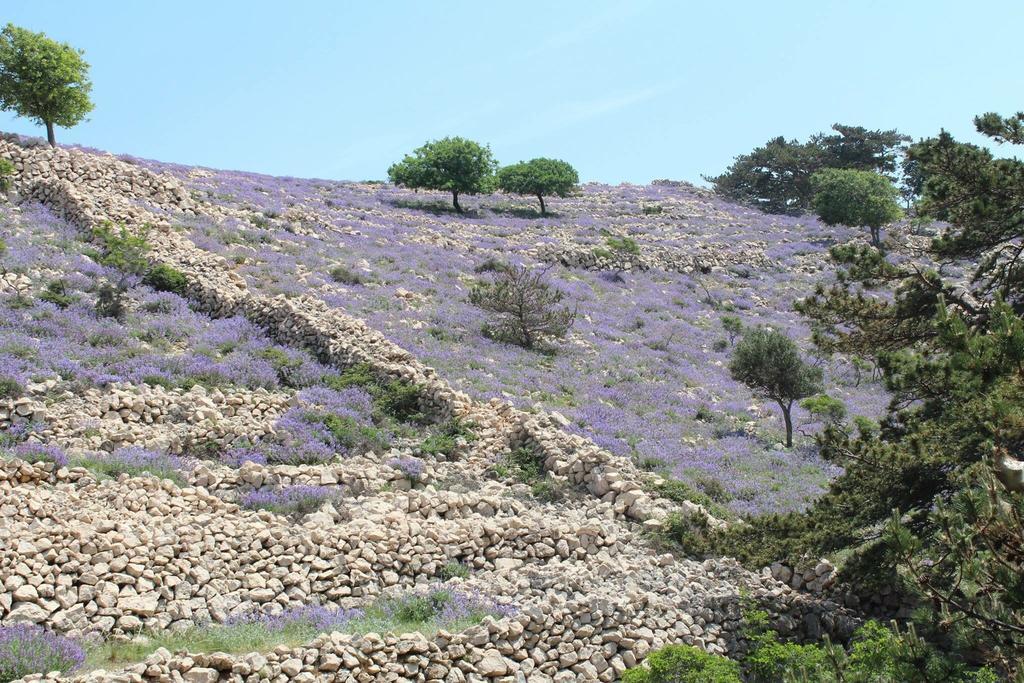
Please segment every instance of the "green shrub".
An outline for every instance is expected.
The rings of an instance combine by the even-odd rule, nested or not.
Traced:
[[[638,243],[630,237],[617,237],[611,236],[606,238],[607,247],[617,253],[633,255],[639,254],[640,250]]]
[[[18,382],[15,379],[6,377],[0,377],[0,398],[16,398],[20,396],[24,393],[24,387]]]
[[[439,573],[440,578],[444,581],[447,581],[453,578],[465,578],[469,576],[470,571],[467,566],[457,561],[453,560],[445,564],[441,569]]]
[[[149,270],[143,279],[144,283],[156,290],[173,293],[183,297],[187,294],[187,280],[184,274],[169,265],[163,264],[158,264]]]
[[[15,168],[12,162],[4,158],[0,158],[0,192],[5,192],[9,191],[12,185],[12,178]]]
[[[330,276],[335,282],[352,286],[365,284],[366,280],[359,274],[342,265],[337,265],[330,270]]]
[[[358,424],[354,418],[348,416],[328,415],[323,418],[323,423],[339,446],[349,451],[360,452],[372,450],[380,452],[386,449],[388,445],[388,440],[384,433],[372,426]]]
[[[41,300],[51,303],[61,308],[65,308],[75,301],[75,298],[71,296],[67,293],[66,284],[63,280],[59,279],[49,282],[44,291],[40,296]]]
[[[687,645],[669,645],[650,653],[645,662],[646,667],[636,667],[625,672],[622,679],[623,683],[741,683],[739,664],[722,656],[708,653],[698,648]]]
[[[664,208],[658,204],[650,204],[648,205],[644,205],[641,210],[643,215],[655,215],[664,213]]]
[[[423,420],[424,416],[420,409],[422,391],[418,386],[402,380],[384,380],[377,377],[370,364],[360,363],[349,368],[340,374],[329,376],[324,379],[325,384],[331,388],[339,391],[351,387],[361,387],[372,395],[375,414],[380,419],[388,417],[404,422],[418,422]]]

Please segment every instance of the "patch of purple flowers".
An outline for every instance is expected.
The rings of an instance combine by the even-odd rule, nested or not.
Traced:
[[[414,482],[418,481],[423,475],[425,468],[425,463],[418,458],[407,456],[400,456],[390,458],[384,462],[387,465],[402,472],[404,476]]]
[[[326,502],[337,503],[343,498],[342,488],[335,486],[303,485],[293,485],[275,489],[268,488],[255,490],[242,496],[240,503],[244,508],[266,510],[280,514],[306,514],[316,511]]]
[[[262,627],[271,632],[279,632],[298,627],[311,627],[318,632],[341,631],[354,620],[362,618],[364,614],[363,610],[314,605],[303,605],[305,606],[290,607],[276,613],[256,611],[241,614],[228,619],[225,625],[232,626],[254,624]]]
[[[46,444],[28,441],[17,444],[9,453],[15,457],[32,463],[43,462],[49,462],[53,463],[58,467],[66,467],[69,461],[68,457],[62,448],[54,444]]]
[[[11,681],[32,674],[43,674],[53,671],[70,672],[83,664],[86,654],[83,648],[73,640],[46,630],[38,625],[26,624],[15,624],[8,626],[0,626],[0,681]]]

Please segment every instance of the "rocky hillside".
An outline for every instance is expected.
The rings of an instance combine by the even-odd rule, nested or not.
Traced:
[[[461,217],[429,198],[378,184],[283,179],[179,167],[79,150],[53,149],[9,137],[0,141],[0,155],[15,164],[11,202],[1,207],[4,318],[0,324],[0,421],[4,457],[0,462],[0,622],[35,624],[93,645],[78,680],[224,681],[612,681],[666,642],[686,642],[726,655],[745,647],[737,632],[743,600],[761,604],[785,633],[847,635],[857,620],[841,603],[855,598],[828,592],[828,563],[793,576],[785,567],[753,574],[730,560],[695,561],[664,552],[653,540],[668,514],[691,514],[698,505],[656,493],[664,476],[688,482],[717,515],[800,508],[832,475],[807,444],[795,453],[779,449],[777,416],[728,378],[724,312],[808,337],[790,303],[830,276],[823,257],[828,244],[856,237],[812,222],[757,214],[719,202],[689,185],[587,186],[580,196],[550,203],[554,216],[538,218],[527,204],[483,196]],[[546,273],[577,307],[578,322],[564,344],[544,354],[500,344],[481,334],[483,315],[466,301],[469,288],[497,260],[549,267]],[[885,398],[860,368],[823,360],[830,388],[856,414],[875,415]],[[173,634],[216,628],[258,627],[265,646],[213,653],[175,651]],[[636,250],[609,248],[627,236]]]

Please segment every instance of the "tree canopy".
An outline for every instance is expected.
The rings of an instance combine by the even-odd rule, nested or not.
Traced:
[[[54,126],[71,127],[78,124],[94,108],[89,96],[92,85],[88,77],[88,65],[83,58],[83,52],[65,43],[58,43],[42,33],[35,33],[8,23],[0,34],[0,109],[13,112],[45,126],[49,143],[56,145]]]
[[[837,168],[870,171],[890,175],[896,173],[904,145],[910,139],[894,130],[883,131],[838,124],[832,126],[833,134],[817,134],[805,142],[777,137],[747,154],[736,157],[733,164],[721,175],[704,178],[713,184],[716,193],[728,199],[757,208],[767,213],[801,215],[810,209],[814,193],[810,178],[815,172],[827,168]]]
[[[889,179],[875,172],[850,169],[829,168],[816,172],[811,178],[811,185],[814,190],[813,207],[820,218],[828,225],[866,226],[870,230],[872,244],[877,247],[881,246],[880,228],[900,218],[903,214],[897,203],[898,191]]]
[[[544,196],[554,196],[565,197],[575,189],[579,182],[579,178],[575,169],[565,161],[546,158],[536,158],[527,162],[523,162],[503,167],[497,173],[496,182],[498,189],[506,193],[534,196],[538,198],[542,215],[546,214]]]
[[[454,208],[461,213],[462,208],[459,202],[459,194],[476,194],[487,190],[497,165],[488,146],[459,137],[447,137],[440,140],[428,142],[390,167],[387,172],[391,182],[405,187],[449,191],[452,195]]]

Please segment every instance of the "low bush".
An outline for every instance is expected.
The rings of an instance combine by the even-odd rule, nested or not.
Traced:
[[[240,502],[243,507],[250,509],[261,509],[284,515],[293,514],[302,515],[314,512],[327,502],[338,502],[342,497],[342,488],[335,486],[293,485],[275,489],[261,489],[248,493],[241,498]]]
[[[71,461],[72,465],[86,468],[101,478],[115,478],[123,474],[134,476],[150,475],[162,479],[169,479],[182,487],[186,483],[182,473],[190,468],[182,458],[162,452],[152,451],[140,447],[132,446],[119,449],[109,454],[80,456]]]
[[[34,674],[45,674],[55,671],[66,673],[70,672],[82,665],[86,656],[84,649],[73,640],[53,633],[37,625],[27,624],[13,624],[0,627],[0,683],[5,683]]]
[[[420,422],[425,418],[420,409],[422,391],[418,386],[401,380],[388,380],[379,378],[369,364],[356,364],[338,375],[332,375],[324,378],[324,382],[329,388],[340,391],[352,387],[362,388],[372,395],[375,414],[381,419],[389,417],[404,422]]]
[[[163,264],[158,264],[150,269],[143,278],[143,282],[154,289],[159,291],[170,292],[183,297],[187,295],[187,280],[184,274],[169,265]]]
[[[725,657],[708,653],[696,647],[687,645],[669,645],[650,653],[643,666],[633,668],[624,673],[622,679],[623,683],[741,683],[739,664]]]
[[[365,278],[359,274],[342,265],[337,265],[330,270],[331,279],[335,282],[352,286],[361,285],[366,283]]]
[[[59,279],[49,282],[40,296],[41,300],[51,303],[61,308],[65,308],[75,302],[75,297],[68,294],[66,284],[63,280]]]
[[[12,178],[15,171],[15,168],[12,162],[4,158],[0,158],[0,192],[8,192],[12,186]]]
[[[0,398],[16,398],[21,396],[25,390],[21,383],[15,379],[10,377],[0,377]]]

